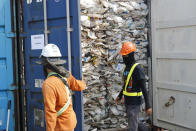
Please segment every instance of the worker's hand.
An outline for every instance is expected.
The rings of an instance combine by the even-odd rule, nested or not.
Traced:
[[[150,109],[146,110],[146,114],[149,115],[153,114],[152,113],[152,108],[148,108]]]
[[[116,100],[116,104],[119,104],[121,101],[120,97],[117,97]]]

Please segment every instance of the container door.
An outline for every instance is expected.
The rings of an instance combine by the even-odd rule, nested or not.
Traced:
[[[25,60],[26,84],[25,88],[27,93],[26,97],[27,107],[27,115],[28,131],[44,131],[45,129],[44,106],[43,102],[42,89],[42,84],[45,78],[43,71],[43,67],[35,63],[38,59],[44,46],[44,17],[43,0],[23,0],[23,9],[24,17],[23,15],[24,27],[24,33],[26,36],[24,41],[25,53]],[[59,47],[63,57],[65,59],[68,61],[67,36],[66,21],[66,0],[47,0],[47,19],[48,33],[49,31],[48,38],[48,43],[52,43],[57,45]],[[73,29],[71,33],[71,48],[72,55],[71,53],[72,63],[72,73],[77,79],[81,79],[81,73],[80,38],[79,12],[79,2],[76,0],[70,0],[70,22]],[[74,109],[76,113],[78,122],[75,131],[83,131],[83,114],[82,93],[76,91],[73,98]],[[68,62],[67,62],[65,66],[68,67]]]
[[[182,1],[176,0],[152,0],[151,3],[152,11],[151,9],[152,23],[152,61],[153,83],[153,119],[154,125],[170,129],[173,131],[189,131],[196,130],[196,126],[195,122],[196,118],[196,50],[196,0],[186,0]]]
[[[16,128],[17,124],[15,124],[17,118],[17,114],[15,113],[16,105],[16,92],[17,88],[16,83],[16,70],[17,66],[15,58],[14,59],[15,53],[15,42],[14,26],[14,22],[15,18],[13,14],[14,13],[13,8],[14,3],[10,3],[10,0],[1,0],[0,3],[0,130],[6,130],[8,124],[9,131],[14,131]],[[9,104],[9,109],[8,107]]]

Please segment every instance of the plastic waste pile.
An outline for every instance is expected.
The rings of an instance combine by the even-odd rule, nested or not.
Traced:
[[[84,109],[85,131],[93,131],[104,130],[112,128],[124,128],[127,126],[126,119],[125,108],[123,104],[119,105],[115,105],[115,100],[119,93],[122,88],[122,77],[121,75],[124,69],[124,65],[122,62],[122,57],[118,54],[123,42],[127,41],[131,41],[135,43],[137,47],[136,55],[135,56],[138,61],[146,67],[147,67],[147,48],[148,44],[147,37],[147,22],[146,17],[148,13],[148,9],[146,5],[143,0],[80,0],[80,4],[81,8],[80,12],[81,14],[81,35],[82,57],[82,69],[83,75],[88,87],[84,92],[84,99],[83,97]]]

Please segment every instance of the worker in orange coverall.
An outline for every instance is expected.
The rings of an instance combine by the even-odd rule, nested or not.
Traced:
[[[43,48],[40,58],[41,56],[41,61],[37,62],[39,64],[43,65],[43,68],[45,76],[47,77],[43,84],[43,88],[42,88],[44,100],[45,115],[46,123],[46,127],[47,131],[73,131],[76,126],[77,122],[76,115],[73,109],[72,102],[72,100],[70,90],[77,91],[81,91],[85,89],[86,85],[83,81],[75,79],[63,66],[66,62],[66,61],[61,59],[62,56],[60,51],[58,47],[54,44],[48,44]]]

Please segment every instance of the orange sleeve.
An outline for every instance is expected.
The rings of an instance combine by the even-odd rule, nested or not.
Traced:
[[[49,131],[56,131],[54,130],[56,125],[57,113],[55,109],[56,101],[55,91],[54,90],[49,84],[45,83],[43,85],[43,90],[42,88],[44,99],[45,112],[46,126],[46,130]]]
[[[67,79],[68,85],[69,85],[71,90],[76,91],[81,91],[85,89],[86,87],[86,86],[85,82],[84,82],[80,80],[78,80],[75,78],[70,74],[70,75]]]

